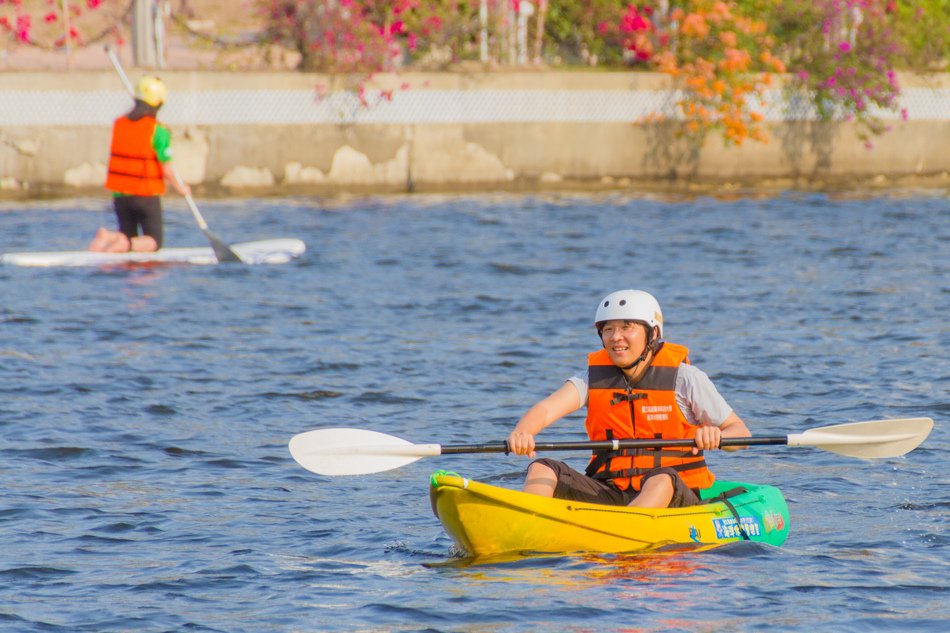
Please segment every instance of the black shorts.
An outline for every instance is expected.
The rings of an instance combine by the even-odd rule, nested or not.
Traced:
[[[535,460],[554,470],[558,481],[554,494],[556,498],[570,500],[611,505],[627,505],[636,498],[638,492],[631,489],[621,490],[611,482],[592,478],[575,470],[563,462],[547,458]],[[668,475],[673,479],[674,490],[672,499],[668,507],[684,507],[701,504],[698,494],[686,484],[674,469],[663,467],[649,470],[644,476],[642,482],[654,476]]]
[[[163,224],[161,196],[141,196],[130,195],[114,197],[114,209],[117,219],[118,231],[130,238],[140,235],[152,236],[160,249],[163,243]]]

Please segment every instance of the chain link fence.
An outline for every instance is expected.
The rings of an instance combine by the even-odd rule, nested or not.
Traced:
[[[345,90],[320,97],[312,90],[248,90],[178,91],[161,112],[162,121],[171,125],[315,124],[422,124],[510,122],[593,123],[639,122],[658,115],[676,119],[676,103],[682,96],[674,91],[650,90],[458,90],[420,88],[392,93],[369,90],[361,97]],[[0,126],[106,126],[129,108],[128,94],[120,90],[93,92],[0,90]],[[913,87],[902,90],[897,111],[883,110],[872,112],[883,120],[899,120],[903,110],[908,121],[950,120],[950,89]],[[767,121],[815,120],[817,116],[812,104],[804,99],[787,100],[780,89],[765,94],[765,105],[756,105]]]

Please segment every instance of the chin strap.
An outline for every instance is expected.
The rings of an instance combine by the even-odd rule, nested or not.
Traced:
[[[663,340],[658,338],[648,343],[639,358],[627,366],[620,368],[624,371],[632,369],[645,360],[649,354],[658,352],[663,345]]]

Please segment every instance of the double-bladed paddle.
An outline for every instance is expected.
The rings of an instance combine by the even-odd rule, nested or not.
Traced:
[[[300,433],[289,441],[290,452],[298,463],[311,472],[328,476],[369,474],[398,468],[429,456],[470,453],[508,453],[507,441],[467,445],[413,444],[400,438],[374,431],[350,428],[326,428]],[[850,457],[867,458],[886,458],[904,455],[920,445],[934,426],[931,418],[906,418],[849,423],[809,429],[801,433],[767,437],[722,438],[721,447],[759,446],[768,445],[810,446]],[[621,449],[691,447],[695,444],[691,439],[639,439],[628,440],[536,443],[536,451],[579,450],[617,450]]]
[[[190,194],[186,194],[185,199],[202,232],[208,240],[218,261],[223,262],[242,262],[239,256],[224,242],[210,231],[195,202]],[[105,50],[111,62],[128,92],[134,99],[135,93],[134,88],[111,47],[106,46]],[[184,182],[173,166],[169,165],[172,175],[181,188]]]

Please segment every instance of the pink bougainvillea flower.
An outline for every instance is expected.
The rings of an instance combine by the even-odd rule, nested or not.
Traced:
[[[652,27],[650,21],[641,15],[637,8],[631,5],[628,11],[623,17],[620,26],[620,30],[624,32],[629,33],[649,30]],[[603,30],[601,32],[607,32]]]
[[[30,32],[32,27],[31,20],[29,15],[18,15],[16,19],[16,24],[15,29],[16,33],[16,37],[19,41],[26,42],[30,42]]]

